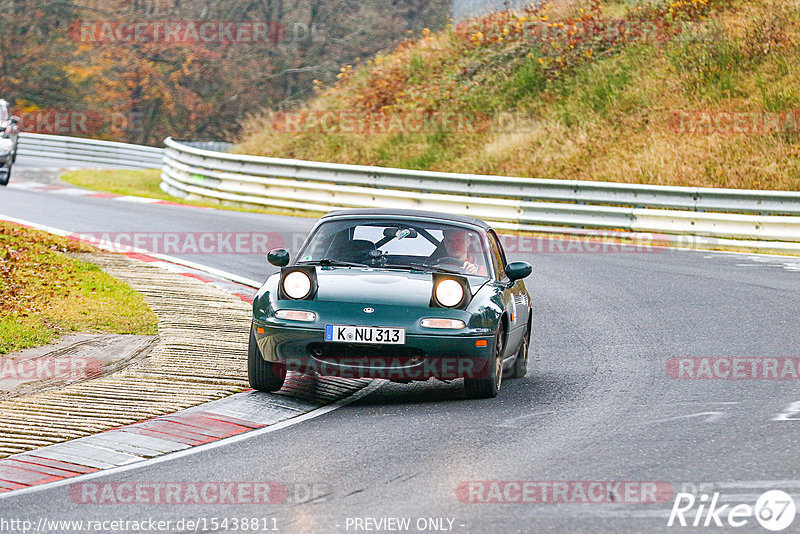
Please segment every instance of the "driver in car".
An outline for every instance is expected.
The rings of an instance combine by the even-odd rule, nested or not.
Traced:
[[[469,250],[470,238],[474,239],[478,237],[465,230],[448,229],[443,231],[444,236],[443,241],[446,252],[446,256],[454,258],[463,262],[461,268],[467,274],[471,274],[486,275],[486,268],[482,260]]]

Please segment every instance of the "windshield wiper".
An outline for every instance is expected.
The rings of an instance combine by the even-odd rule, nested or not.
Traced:
[[[303,261],[298,263],[305,264],[317,264],[321,266],[331,266],[354,267],[368,267],[368,265],[362,263],[350,262],[327,258],[322,259],[310,261]]]
[[[433,271],[446,273],[451,274],[463,275],[464,273],[454,270],[448,269],[438,266],[432,266],[423,264],[415,263],[411,263],[407,264],[389,264],[382,266],[385,268],[404,268],[409,270],[414,269],[421,270],[426,272]]]

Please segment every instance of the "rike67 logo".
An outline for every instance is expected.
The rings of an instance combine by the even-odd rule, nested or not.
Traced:
[[[720,493],[714,493],[710,499],[708,494],[702,494],[698,497],[690,493],[677,493],[668,522],[668,526],[719,527],[741,527],[751,523],[753,517],[764,528],[770,531],[781,531],[789,527],[794,520],[796,513],[795,503],[792,497],[784,491],[778,490],[770,490],[761,495],[753,506],[743,503],[732,505],[728,504],[718,505]]]

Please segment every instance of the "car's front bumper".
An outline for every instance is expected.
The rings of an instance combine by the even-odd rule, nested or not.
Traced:
[[[432,377],[442,379],[481,378],[488,370],[487,364],[494,352],[494,335],[461,334],[456,331],[433,332],[429,334],[407,334],[404,345],[385,345],[334,343],[324,341],[324,329],[280,326],[254,321],[255,335],[258,347],[265,361],[286,363],[287,369],[308,374],[314,373],[325,376],[380,378],[403,381],[414,380],[425,380]]]

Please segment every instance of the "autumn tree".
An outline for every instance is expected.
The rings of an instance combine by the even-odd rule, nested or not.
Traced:
[[[345,0],[34,0],[0,0],[0,75],[3,81],[1,98],[41,107],[84,111],[103,117],[99,129],[88,135],[139,143],[158,144],[166,136],[218,138],[234,136],[243,117],[262,108],[278,108],[295,105],[312,94],[313,79],[333,80],[341,65],[368,57],[426,26],[442,25],[446,22],[448,2],[412,0],[350,2]],[[178,22],[198,29],[202,23],[237,22],[266,24],[269,30],[260,39],[227,41],[223,40],[192,39],[189,31],[179,39],[165,40],[165,24]],[[150,39],[135,39],[132,28],[139,22]],[[152,33],[161,31],[159,39]]]

